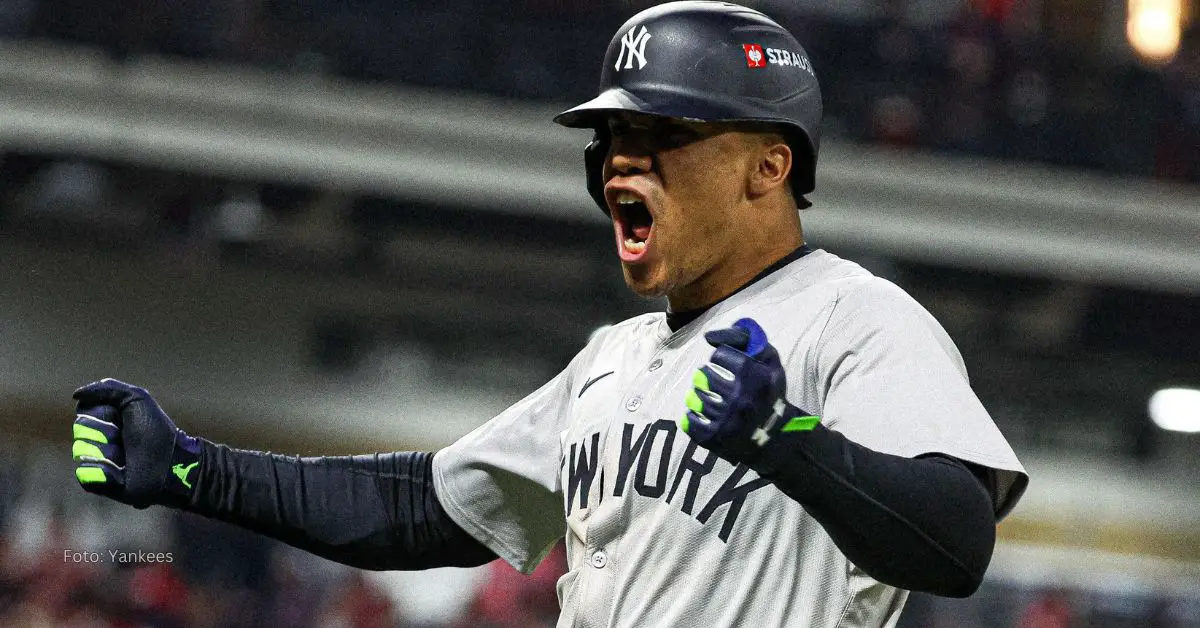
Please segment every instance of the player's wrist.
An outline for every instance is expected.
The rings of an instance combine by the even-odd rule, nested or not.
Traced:
[[[162,489],[157,502],[162,505],[179,508],[186,507],[190,504],[200,482],[204,447],[208,444],[205,440],[191,436],[176,428],[170,463],[167,474],[163,479]]]
[[[753,451],[745,462],[762,477],[773,480],[792,473],[798,468],[798,462],[802,459],[823,459],[830,451],[830,434],[834,433],[820,422],[820,418],[797,409],[798,413],[792,415],[784,425],[792,425],[791,429],[784,431],[781,427],[774,432],[768,441],[760,445],[755,442]],[[798,422],[791,419],[801,418]]]
[[[771,404],[769,411],[762,414],[757,421],[748,422],[723,443],[723,448],[730,457],[753,468],[760,466],[766,452],[790,449],[791,445],[784,444],[781,448],[781,443],[794,443],[796,438],[811,432],[820,425],[820,417],[803,410],[781,398]]]

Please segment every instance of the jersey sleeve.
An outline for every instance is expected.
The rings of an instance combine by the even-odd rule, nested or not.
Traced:
[[[531,573],[565,531],[557,465],[560,458],[560,428],[569,398],[572,368],[568,367],[551,381],[481,426],[435,454],[433,462],[434,487],[439,500],[450,517],[468,533],[515,568],[525,573]]]
[[[885,280],[873,277],[848,280],[840,291],[811,359],[825,393],[822,411],[824,423],[855,442],[880,452],[910,457],[937,452],[992,469],[997,490],[995,510],[998,519],[1013,509],[1029,479],[1012,449],[971,388],[964,363],[952,340],[932,315],[900,288]]]

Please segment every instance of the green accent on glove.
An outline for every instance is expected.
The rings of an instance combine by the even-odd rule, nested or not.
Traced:
[[[688,432],[690,425],[690,421],[689,417],[687,413],[685,413],[679,424],[681,429],[684,433]]]
[[[107,437],[100,431],[90,427],[76,423],[73,426],[73,438],[88,440],[103,444],[108,444]]]
[[[703,403],[696,393],[695,388],[689,391],[686,397],[686,405],[690,410],[699,414],[703,413]]]
[[[76,468],[76,478],[81,484],[100,483],[106,482],[107,478],[103,470],[97,467],[80,467]]]
[[[105,456],[98,447],[90,442],[82,440],[74,440],[72,448],[72,457],[75,462],[80,462],[83,457],[87,457],[97,460],[106,460]]]
[[[709,381],[707,375],[702,370],[698,370],[694,373],[692,382],[694,387],[706,391],[710,391]]]
[[[803,416],[793,417],[781,428],[781,432],[812,431],[820,421],[820,416],[808,415],[810,416]]]
[[[188,473],[200,463],[198,462],[194,462],[188,465],[177,464],[172,467],[172,471],[179,479],[182,484],[190,489],[194,486],[187,479]]]

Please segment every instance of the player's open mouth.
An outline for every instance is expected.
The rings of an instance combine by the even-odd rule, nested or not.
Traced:
[[[620,258],[625,262],[637,262],[646,254],[653,230],[653,217],[641,198],[632,192],[622,190],[616,194],[616,201],[612,214],[617,235]]]

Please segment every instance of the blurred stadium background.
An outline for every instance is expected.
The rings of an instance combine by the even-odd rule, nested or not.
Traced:
[[[308,454],[440,447],[485,420],[553,375],[598,327],[656,307],[625,292],[604,220],[585,194],[580,151],[588,136],[551,125],[552,114],[592,93],[606,40],[625,18],[651,2],[536,0],[409,2],[398,0],[0,0],[0,422],[0,626],[552,626],[561,553],[528,579],[501,565],[413,574],[370,574],[345,568],[211,521],[158,509],[135,511],[87,496],[74,485],[67,454],[72,388],[102,376],[116,376],[151,388],[185,430],[239,446]],[[1193,0],[767,0],[746,2],[775,16],[805,43],[824,87],[827,115],[815,207],[803,215],[809,240],[897,281],[935,314],[959,343],[978,392],[1034,476],[1024,502],[1004,524],[987,583],[967,601],[913,596],[902,627],[1200,627],[1200,405],[1185,392],[1200,386],[1200,4]],[[170,551],[169,564],[75,563],[63,551]]]

